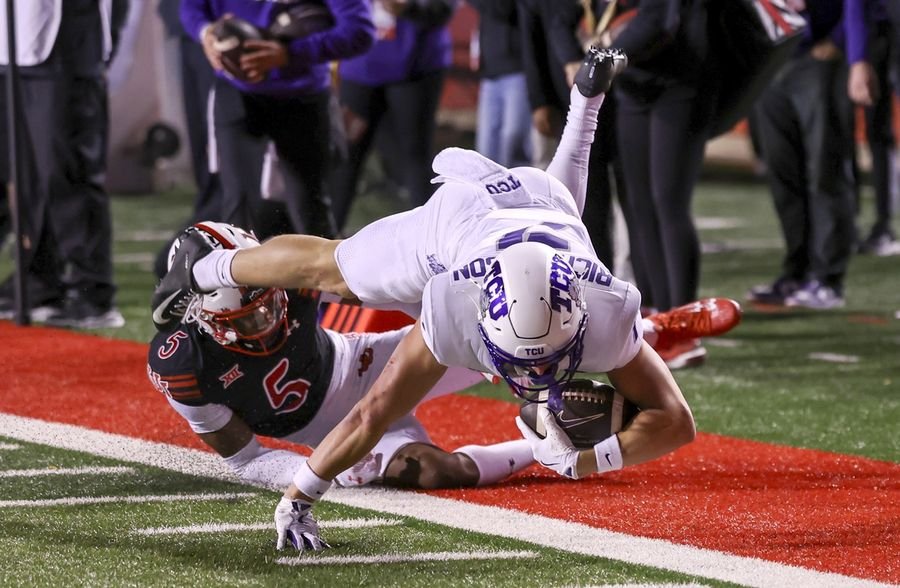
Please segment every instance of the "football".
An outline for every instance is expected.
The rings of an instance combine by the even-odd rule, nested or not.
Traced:
[[[269,34],[274,38],[282,42],[288,43],[295,39],[302,38],[332,28],[335,23],[334,17],[326,5],[315,2],[306,2],[297,6],[292,7],[276,16],[269,28]]]
[[[575,446],[579,448],[589,448],[623,429],[641,409],[618,393],[613,386],[588,379],[574,379],[569,382],[558,397],[551,397],[548,401],[548,408],[561,428],[565,431]],[[544,424],[537,417],[538,403],[526,402],[520,406],[520,416],[523,422],[541,437],[545,436]]]
[[[268,33],[262,29],[243,19],[232,16],[218,20],[212,26],[211,33],[215,39],[214,48],[221,53],[221,61],[224,69],[231,76],[237,79],[246,81],[246,77],[240,65],[240,58],[245,52],[244,43],[249,40],[264,40],[269,38]]]

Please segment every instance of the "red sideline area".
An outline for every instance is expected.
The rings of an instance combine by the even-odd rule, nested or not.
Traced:
[[[535,466],[504,484],[489,488],[432,492],[441,496],[535,513],[627,533],[885,582],[900,583],[900,465],[838,454],[779,446],[701,433],[693,444],[670,456],[645,465],[573,483]],[[72,424],[145,439],[198,448],[202,445],[145,379],[146,345],[42,328],[21,328],[0,320],[0,339],[9,342],[0,358],[0,412]],[[451,396],[427,403],[418,413],[438,445],[451,449],[463,444],[495,442],[519,437],[512,420],[517,411],[514,404],[464,396]]]

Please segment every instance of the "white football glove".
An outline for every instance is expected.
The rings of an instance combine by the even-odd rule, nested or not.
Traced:
[[[277,534],[276,548],[280,550],[284,548],[287,539],[297,551],[318,551],[330,547],[319,535],[319,527],[312,514],[312,504],[302,500],[292,500],[286,497],[282,497],[275,511],[274,518]]]
[[[537,409],[537,418],[542,419],[547,434],[543,439],[517,416],[515,420],[518,427],[523,436],[530,444],[534,459],[542,465],[570,479],[578,479],[577,468],[577,463],[580,450],[575,448],[567,434],[561,429],[544,404]]]

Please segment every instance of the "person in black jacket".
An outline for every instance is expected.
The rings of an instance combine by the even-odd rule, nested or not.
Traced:
[[[468,0],[480,15],[478,38],[479,72],[481,76],[476,134],[476,150],[504,166],[511,167],[530,165],[532,156],[531,135],[531,119],[526,86],[526,78],[522,65],[521,44],[516,4],[515,0]]]
[[[646,305],[665,310],[684,304],[697,297],[700,274],[700,245],[691,212],[693,190],[699,174],[713,113],[715,86],[714,61],[708,48],[706,7],[703,1],[651,0],[619,0],[620,10],[638,9],[636,15],[612,41],[612,47],[623,50],[629,56],[629,67],[617,81],[615,96],[617,101],[617,136],[631,215],[629,226],[636,249],[631,252],[633,265],[644,270],[647,282],[640,287]],[[663,357],[672,369],[702,363],[706,353],[699,341],[693,341]]]

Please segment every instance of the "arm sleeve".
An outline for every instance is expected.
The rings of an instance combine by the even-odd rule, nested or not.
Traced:
[[[233,412],[227,407],[223,405],[213,403],[194,406],[180,402],[169,396],[168,399],[170,406],[181,416],[187,421],[192,431],[198,434],[215,432],[221,429],[228,423],[232,416]]]
[[[844,0],[844,7],[843,30],[846,41],[846,52],[847,62],[851,65],[858,62],[868,60],[868,29],[866,16],[867,0]]]
[[[370,9],[365,0],[325,0],[335,19],[335,26],[328,30],[297,39],[290,43],[289,50],[292,60],[308,64],[316,64],[358,56],[369,50],[374,42],[375,29]]]
[[[307,458],[291,451],[285,450],[273,450],[262,447],[254,436],[247,445],[236,453],[223,459],[230,468],[242,481],[256,485],[263,486],[278,490],[282,490],[291,484],[294,474]]]
[[[550,66],[547,62],[546,51],[546,38],[539,14],[531,2],[520,0],[517,4],[520,27],[521,55],[530,107],[534,110],[540,107],[553,104],[552,93],[553,84],[550,75]]]
[[[576,33],[579,22],[583,16],[583,10],[580,4],[576,2],[564,2],[557,6],[554,1],[554,6],[545,10],[544,18],[551,49],[559,63],[565,64],[581,60],[585,55]]]
[[[182,0],[180,12],[181,21],[184,29],[191,38],[200,41],[200,34],[203,28],[215,19],[207,1],[208,0]]]

